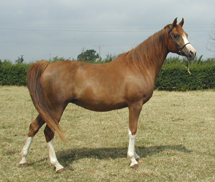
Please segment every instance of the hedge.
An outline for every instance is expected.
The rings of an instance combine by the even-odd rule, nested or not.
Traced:
[[[26,75],[27,71],[31,65],[32,64],[12,64],[8,62],[9,63],[1,63],[0,66],[0,85],[14,85],[21,86],[26,85]]]
[[[166,90],[171,91],[173,90],[178,91],[197,90],[213,88],[213,86],[205,84],[196,79],[189,74],[186,69],[185,64],[185,60],[181,60],[178,58],[168,58],[165,62],[156,80],[155,89],[160,90]],[[7,61],[3,62],[0,61],[0,85],[16,85],[21,86],[26,85],[26,73],[29,68],[32,64],[13,64]],[[213,59],[204,61],[200,60],[195,60],[189,67],[193,75],[205,81],[210,83],[215,86],[215,60]]]
[[[166,65],[164,64],[156,80],[155,87],[156,89],[161,90],[170,90],[168,91],[175,90],[179,91],[194,90],[198,90],[207,89],[215,87],[215,65],[205,64],[202,65],[198,64],[194,64],[189,66],[192,75],[189,74],[186,68],[185,64],[174,64]],[[202,80],[211,84],[211,85],[204,83],[198,80]],[[194,76],[198,78],[198,79],[194,78]]]

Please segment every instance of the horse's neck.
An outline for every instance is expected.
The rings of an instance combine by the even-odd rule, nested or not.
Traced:
[[[167,46],[167,40],[165,36],[165,31],[164,29],[160,31],[154,34],[154,35],[150,37],[141,44],[138,46],[142,46],[142,57],[144,58],[142,61],[142,65],[146,70],[146,66],[149,71],[154,72],[154,76],[155,78],[158,74],[168,53]]]

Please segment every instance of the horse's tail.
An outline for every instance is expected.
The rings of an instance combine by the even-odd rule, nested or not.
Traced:
[[[61,128],[58,121],[55,119],[50,110],[46,102],[45,101],[40,80],[42,74],[46,68],[50,63],[47,61],[41,61],[32,65],[28,71],[27,76],[27,84],[31,97],[36,108],[40,115],[44,121],[53,132],[57,131],[59,135],[63,141],[66,141],[65,137]]]

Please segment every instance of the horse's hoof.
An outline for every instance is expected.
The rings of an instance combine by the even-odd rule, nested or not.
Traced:
[[[66,169],[64,168],[62,168],[58,170],[57,169],[56,173],[61,173],[61,174],[66,172]]]
[[[137,164],[133,164],[135,165],[129,166],[134,169],[138,169],[139,167],[139,165]]]
[[[140,158],[135,159],[139,162],[137,163],[142,163],[144,161]]]
[[[19,164],[21,167],[28,167],[29,166],[28,163],[23,163]]]

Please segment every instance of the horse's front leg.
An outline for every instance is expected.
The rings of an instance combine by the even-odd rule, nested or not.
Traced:
[[[137,131],[137,127],[139,115],[141,111],[142,107],[142,104],[140,103],[136,103],[138,104],[134,104],[130,106],[129,107],[129,141],[128,150],[127,154],[129,158],[130,156],[131,162],[130,167],[135,168],[139,167],[138,166],[138,161],[140,161],[141,160],[139,156],[139,155],[136,154],[135,149],[135,142]]]

